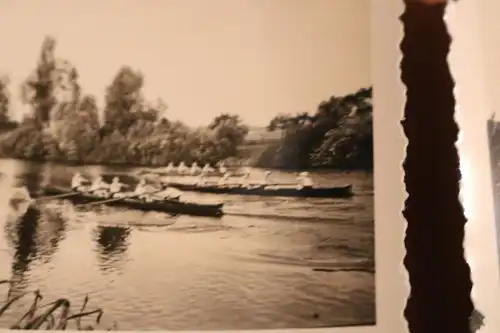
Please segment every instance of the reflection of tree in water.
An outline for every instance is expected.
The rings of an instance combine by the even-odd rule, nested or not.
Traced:
[[[47,264],[58,249],[60,241],[65,238],[66,224],[64,217],[58,212],[47,209],[42,211],[39,219],[39,223],[37,235],[37,241],[40,258]]]
[[[37,257],[38,251],[36,240],[36,235],[40,213],[38,210],[30,208],[27,212],[16,221],[17,222],[14,229],[6,233],[9,237],[15,252],[14,252],[12,264],[12,277],[11,277],[13,289],[24,289],[26,286],[26,274],[30,269],[31,262]]]
[[[118,268],[118,264],[124,261],[128,245],[128,238],[131,232],[130,228],[117,226],[98,226],[95,231],[95,240],[97,244],[98,256],[100,262],[100,266],[103,271],[106,271]]]
[[[63,239],[66,228],[65,222],[60,216],[42,211],[36,208],[29,208],[26,212],[16,220],[6,223],[6,235],[10,244],[14,250],[12,269],[12,278],[14,286],[19,285],[16,289],[23,288],[27,281],[25,281],[25,274],[31,269],[30,264],[35,261],[41,263],[48,263],[52,258],[58,249],[60,241]]]
[[[21,290],[25,288],[28,283],[26,273],[30,271],[33,262],[38,261],[42,263],[46,263],[50,261],[54,253],[57,251],[60,241],[64,236],[66,228],[66,223],[60,214],[47,208],[41,207],[30,207],[22,216],[12,216],[6,222],[4,226],[5,234],[8,243],[14,251],[12,265],[12,278],[14,290]],[[21,162],[20,166],[16,168],[15,181],[15,186],[25,186],[30,193],[37,193],[43,184],[45,169],[42,165]]]
[[[26,187],[31,194],[37,193],[38,194],[43,186],[46,180],[46,176],[47,168],[45,165],[36,163],[28,162],[21,162],[17,170],[16,178],[17,180],[15,185],[21,187]]]

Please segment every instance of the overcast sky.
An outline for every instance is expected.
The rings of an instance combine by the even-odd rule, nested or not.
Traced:
[[[56,50],[57,55],[70,61],[77,67],[84,92],[95,95],[101,105],[105,88],[122,65],[129,65],[143,72],[146,80],[145,95],[153,100],[160,96],[169,106],[168,115],[192,125],[204,125],[221,112],[238,113],[250,125],[264,125],[277,113],[313,111],[318,103],[333,94],[345,94],[371,84],[370,75],[369,0],[70,0],[1,0],[0,4],[1,40],[0,72],[9,75],[12,81],[11,90],[17,101],[13,105],[13,114],[17,119],[27,109],[19,103],[19,84],[34,69],[44,35],[51,34],[58,42]]]

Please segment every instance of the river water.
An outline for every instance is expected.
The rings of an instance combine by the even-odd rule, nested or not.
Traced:
[[[79,170],[91,175],[117,170],[104,167],[75,167],[10,160],[0,160],[1,185],[0,230],[0,279],[12,279],[11,293],[40,289],[46,302],[62,297],[68,298],[74,307],[80,308],[86,295],[90,298],[88,309],[101,307],[104,311],[100,328],[116,327],[122,330],[171,329],[175,330],[300,328],[375,324],[375,312],[373,193],[373,179],[372,174],[319,172],[311,173],[314,181],[323,185],[352,183],[355,195],[352,199],[297,199],[202,195],[189,194],[197,200],[225,202],[225,215],[222,219],[184,216],[173,217],[151,212],[145,213],[109,207],[89,207],[81,210],[63,200],[53,200],[21,215],[7,203],[18,186],[26,186],[32,191],[47,183],[68,184],[73,172]],[[0,318],[0,327],[9,327],[27,311],[32,299],[26,298],[17,303]],[[295,178],[292,173],[276,172],[272,180],[285,181]],[[0,284],[0,297],[6,297],[8,288]],[[257,175],[264,171],[254,170]]]

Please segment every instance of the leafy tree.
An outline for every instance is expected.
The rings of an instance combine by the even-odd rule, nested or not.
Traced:
[[[123,164],[129,162],[128,157],[128,153],[129,145],[125,137],[119,130],[115,130],[109,135],[104,136],[100,142],[98,148],[93,150],[86,160],[89,162],[95,163],[110,164]]]
[[[29,104],[33,107],[35,121],[37,126],[41,126],[49,121],[50,113],[56,102],[54,94],[54,88],[56,84],[56,62],[54,54],[56,43],[55,39],[49,36],[43,40],[39,61],[35,70],[26,80],[21,87],[21,97],[24,103]]]
[[[74,113],[64,120],[64,125],[62,128],[60,140],[60,147],[65,153],[69,161],[74,162],[85,161],[86,157],[90,154],[92,150],[98,148],[100,138],[99,134],[100,126],[98,119],[97,108],[94,97],[88,95],[83,97]]]
[[[365,167],[372,167],[373,159],[373,145],[372,102],[371,100],[372,88],[359,89],[355,94],[350,94],[341,99],[339,107],[350,112],[344,112],[341,118],[337,122],[337,126],[329,130],[324,136],[325,140],[315,151],[312,155],[315,164],[322,165],[327,165],[343,163],[347,167],[353,167],[356,165],[362,165]]]
[[[320,103],[315,115],[300,113],[294,116],[286,115],[279,115],[270,122],[268,130],[282,129],[282,139],[279,144],[270,145],[257,162],[259,166],[296,169],[314,167],[359,168],[371,168],[373,157],[371,88],[363,88],[354,93],[339,97],[333,96],[329,99]]]
[[[4,77],[0,77],[0,126],[2,126],[6,125],[10,123],[9,114],[10,99],[10,95],[8,90],[9,78],[6,76],[2,76]]]
[[[218,116],[209,124],[208,129],[213,132],[213,137],[219,147],[218,150],[218,154],[220,158],[225,158],[236,155],[238,146],[240,146],[244,141],[249,129],[242,121],[238,115],[224,114]]]
[[[50,126],[51,134],[59,140],[64,141],[64,137],[68,131],[66,127],[71,126],[74,131],[74,127],[70,124],[77,121],[79,104],[81,101],[81,88],[78,82],[78,73],[75,67],[67,61],[60,61],[56,63],[57,84],[54,88],[54,96],[56,97],[56,101],[51,111],[49,124]]]
[[[106,133],[112,133],[115,129],[124,135],[126,135],[130,127],[135,121],[134,111],[142,110],[143,102],[143,97],[141,91],[144,80],[143,75],[129,67],[127,66],[121,68],[106,91],[106,105],[104,111],[104,125]]]
[[[272,119],[267,127],[267,130],[270,131],[282,130],[282,131],[288,128],[291,124],[291,119],[293,118],[291,115],[287,114],[279,114]]]

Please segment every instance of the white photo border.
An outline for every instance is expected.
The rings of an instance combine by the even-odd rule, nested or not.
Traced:
[[[403,313],[409,291],[407,274],[403,265],[406,222],[402,215],[402,211],[407,195],[404,188],[402,166],[405,155],[406,139],[400,125],[405,101],[405,89],[400,79],[400,68],[401,54],[399,45],[403,36],[402,25],[399,18],[403,11],[404,5],[402,0],[370,0],[372,5],[371,26],[371,53],[374,113],[374,145],[375,159],[374,163],[375,215],[376,301],[376,326],[355,326],[338,328],[267,330],[258,330],[263,333],[279,331],[288,332],[321,332],[365,333],[407,332],[407,326]],[[10,330],[0,329],[0,333],[10,332]],[[242,331],[223,331],[227,332],[244,332]]]
[[[456,118],[460,131],[458,143],[462,176],[461,189],[461,198],[467,220],[464,246],[467,260],[470,267],[473,286],[471,294],[475,307],[484,317],[484,326],[478,332],[483,333],[498,332],[500,328],[500,317],[498,313],[500,302],[500,278],[498,248],[498,227],[495,222],[492,175],[490,165],[489,139],[487,133],[487,122],[494,110],[489,97],[488,83],[485,74],[488,69],[485,61],[486,41],[480,7],[483,3],[472,0],[461,0],[448,6],[446,19],[452,39],[449,61],[450,68],[455,82]]]

